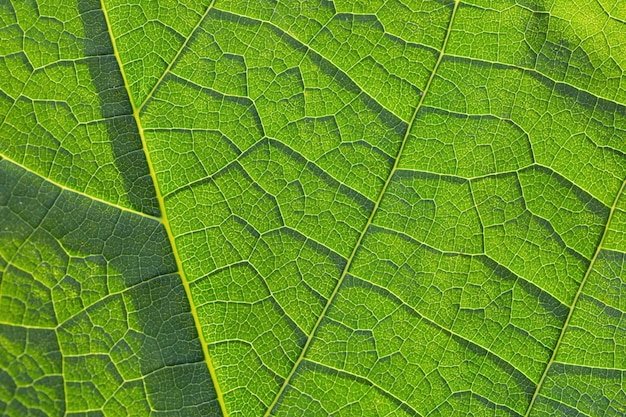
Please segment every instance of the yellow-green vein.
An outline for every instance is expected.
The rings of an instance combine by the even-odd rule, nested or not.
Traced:
[[[381,190],[368,219],[357,241],[335,286],[322,311],[312,329],[302,349],[291,370],[271,403],[268,407],[263,417],[269,416],[289,384],[301,362],[302,362],[319,327],[329,308],[337,294],[347,274],[364,237],[372,222],[384,195],[398,166],[402,154],[410,134],[411,128],[423,103],[432,82],[436,74],[443,57],[460,0],[454,0],[454,4],[451,13],[449,22],[439,55],[424,89],[420,96],[418,103],[407,126],[406,131],[389,174]]]
[[[186,294],[202,348],[206,364],[210,373],[219,404],[224,417],[228,416],[224,401],[222,392],[219,387],[214,366],[213,365],[208,350],[208,346],[202,332],[200,321],[197,314],[196,307],[191,296],[190,288],[177,249],[176,243],[169,224],[164,202],[158,184],[155,171],[152,163],[150,153],[147,146],[143,129],[139,115],[139,110],[135,104],[131,94],[124,68],[121,62],[117,47],[116,40],[111,31],[111,26],[106,8],[102,0],[101,5],[111,40],[115,56],[123,79],[127,94],[133,110],[133,114],[142,143],[143,150],[145,154],[151,178],[155,187],[156,196],[159,203],[162,219],[176,262],[178,271]]]
[[[63,190],[89,198],[90,200],[98,202],[132,214],[144,217],[161,223],[161,218],[117,204],[107,200],[90,195],[77,189],[71,188],[41,174],[25,165],[19,163],[11,158],[7,157],[6,155],[0,154],[0,160],[4,160],[23,169],[28,172],[33,174],[43,179],[47,182]]]
[[[561,330],[559,337],[553,350],[550,358],[537,385],[525,414],[524,417],[528,417],[539,394],[540,390],[552,364],[554,363],[559,348],[567,328],[572,317],[578,300],[581,294],[587,280],[594,266],[596,260],[601,250],[611,222],[612,217],[614,213],[621,194],[626,190],[626,179],[624,179],[611,207],[600,241],[584,275],[570,307],[568,315]]]
[[[204,20],[213,6],[216,0],[212,0],[210,4],[207,7],[205,11],[198,21],[196,25],[194,26],[174,57],[170,62],[162,74],[148,93],[142,102],[136,108],[138,112],[142,110],[153,95],[162,82],[165,77],[171,70],[173,66],[178,60],[178,59],[189,42]]]

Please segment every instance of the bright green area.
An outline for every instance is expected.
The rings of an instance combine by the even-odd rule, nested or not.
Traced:
[[[574,0],[204,1],[32,0],[0,3],[0,414],[10,416],[462,416],[620,416],[626,413],[626,12],[619,0]]]

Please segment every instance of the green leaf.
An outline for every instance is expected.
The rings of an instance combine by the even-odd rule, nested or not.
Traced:
[[[308,0],[144,0],[12,0],[0,2],[0,414],[10,416],[228,416],[623,416],[626,412],[626,10],[621,0],[390,0],[386,1]]]

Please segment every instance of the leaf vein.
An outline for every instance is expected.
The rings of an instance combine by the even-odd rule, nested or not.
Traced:
[[[448,27],[442,45],[440,54],[435,64],[431,74],[415,108],[413,115],[407,126],[405,135],[400,146],[393,166],[382,189],[366,223],[349,257],[341,275],[335,287],[309,335],[303,348],[291,371],[264,415],[266,417],[270,415],[298,368],[305,356],[317,330],[336,296],[345,278],[365,235],[373,221],[375,215],[385,193],[398,166],[401,155],[409,137],[412,126],[422,105],[444,55],[447,43],[451,30],[454,21],[454,17],[459,4],[459,0],[455,0],[450,16]]]

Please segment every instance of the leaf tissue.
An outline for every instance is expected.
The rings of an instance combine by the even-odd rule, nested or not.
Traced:
[[[0,0],[0,414],[4,416],[243,416],[486,416],[626,416],[626,2],[613,0]]]

